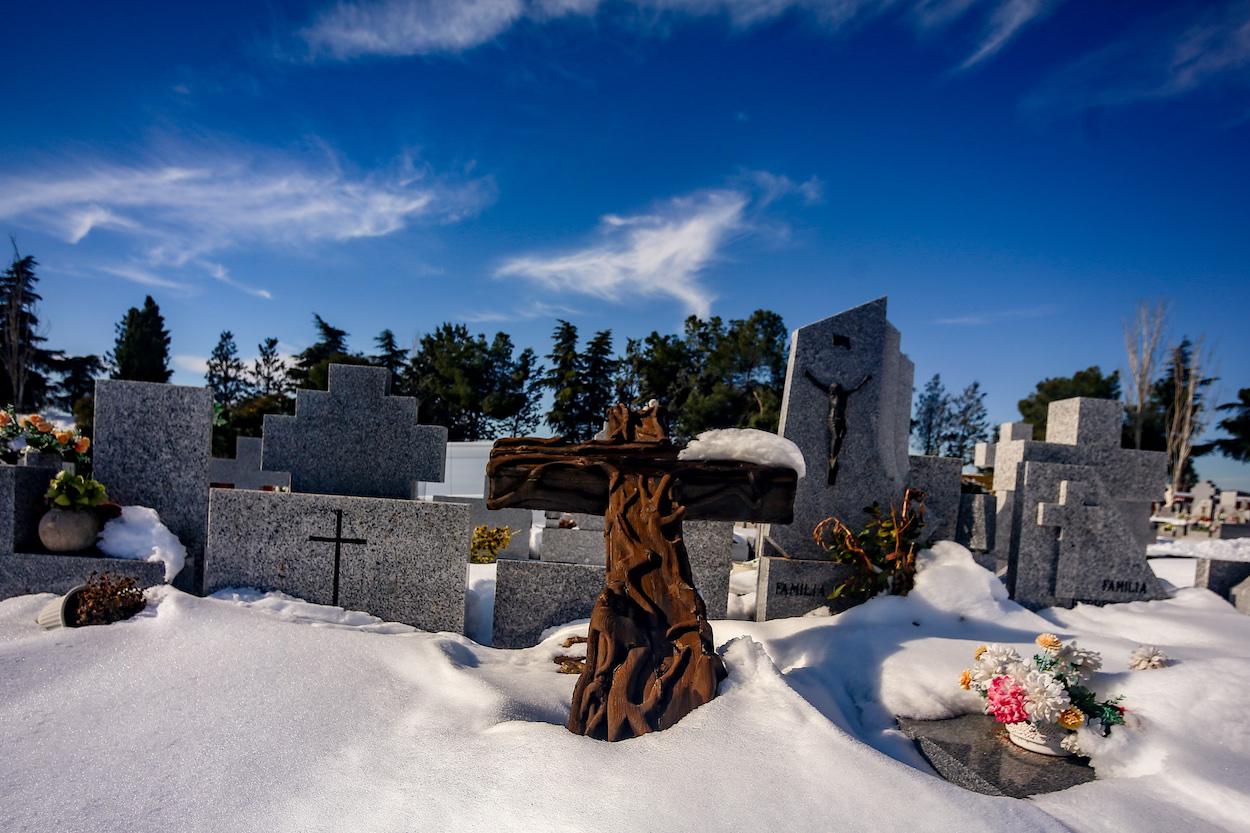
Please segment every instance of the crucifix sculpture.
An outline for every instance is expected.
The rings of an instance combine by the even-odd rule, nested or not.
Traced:
[[[696,590],[682,536],[682,519],[790,523],[797,478],[793,469],[727,460],[681,460],[663,425],[661,407],[653,403],[640,411],[619,404],[610,410],[605,431],[589,442],[568,443],[556,438],[505,438],[494,443],[487,468],[490,509],[515,507],[603,514],[606,552],[605,587],[597,599],[590,620],[585,667],[576,684],[567,728],[579,734],[613,742],[670,727],[692,710],[714,698],[725,668],[713,645],[703,601]]]
[[[863,388],[873,378],[869,373],[857,386],[848,389],[837,381],[827,384],[817,378],[810,369],[806,369],[803,374],[813,384],[827,393],[828,401],[827,427],[829,435],[830,451],[827,470],[827,484],[831,486],[835,485],[837,476],[839,455],[848,427],[846,415],[849,397]]]

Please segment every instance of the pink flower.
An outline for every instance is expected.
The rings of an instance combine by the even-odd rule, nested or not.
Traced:
[[[992,714],[999,723],[1014,723],[1027,720],[1028,716],[1025,710],[1025,690],[1006,675],[999,675],[992,679],[987,691],[987,713]]]

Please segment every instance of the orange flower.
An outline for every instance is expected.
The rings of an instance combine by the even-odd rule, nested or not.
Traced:
[[[1076,707],[1067,707],[1060,715],[1057,722],[1063,727],[1071,730],[1075,730],[1081,727],[1085,721],[1085,715]]]
[[[13,418],[9,412],[5,411],[0,411],[0,427],[4,427],[8,425],[12,422]]]
[[[68,431],[59,431],[55,433],[55,438],[60,445],[67,445],[73,437],[72,433]]]
[[[19,418],[19,425],[22,427],[26,427],[29,425],[35,424],[35,418],[38,415],[27,415]]]
[[[969,690],[971,685],[971,671],[967,669],[962,671],[960,678],[960,686],[965,690]]]
[[[50,433],[54,430],[54,426],[49,423],[41,421],[37,425],[37,430],[41,433],[45,434]]]
[[[74,451],[80,454],[86,453],[86,452],[90,447],[91,441],[86,435],[78,438],[73,447]]]
[[[974,660],[979,660],[984,653],[988,650],[988,646],[984,645],[980,645],[974,652]]]
[[[1043,633],[1038,636],[1035,641],[1038,646],[1048,651],[1053,652],[1058,651],[1062,646],[1061,640],[1053,634],[1047,633]]]

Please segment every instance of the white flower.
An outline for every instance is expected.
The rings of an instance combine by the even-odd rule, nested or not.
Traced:
[[[1061,748],[1070,753],[1079,755],[1082,754],[1079,744],[1078,734],[1075,732],[1068,732],[1060,741]]]
[[[1096,652],[1080,648],[1074,642],[1060,649],[1057,656],[1060,664],[1058,670],[1065,672],[1065,676],[1071,676],[1077,680],[1086,681],[1101,668],[1101,656]]]
[[[999,644],[990,644],[971,668],[973,683],[984,687],[995,677],[1008,672],[1009,667],[1020,663],[1020,656],[1012,647]]]
[[[1018,681],[1025,691],[1025,710],[1033,721],[1038,722],[1053,723],[1057,721],[1061,712],[1070,705],[1070,699],[1066,689],[1051,673],[1031,669]]]
[[[1160,668],[1168,664],[1169,660],[1155,645],[1140,645],[1131,652],[1129,660],[1129,669],[1134,670],[1146,670]]]

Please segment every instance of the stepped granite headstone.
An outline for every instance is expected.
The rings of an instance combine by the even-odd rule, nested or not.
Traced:
[[[116,380],[97,380],[95,389],[93,461],[94,477],[105,485],[111,500],[123,505],[140,505],[156,510],[163,524],[175,534],[188,551],[185,566],[173,582],[177,588],[198,593],[202,585],[204,552],[208,502],[208,475],[213,415],[211,392],[209,388]]]
[[[910,465],[907,451],[914,366],[900,350],[901,333],[886,319],[886,298],[882,298],[793,331],[778,432],[801,448],[808,474],[798,482],[793,523],[768,525],[762,532],[768,547],[792,558],[827,560],[827,555],[811,538],[813,528],[826,517],[836,516],[855,528],[865,519],[863,509],[875,502],[884,506],[900,501]]]
[[[403,622],[428,631],[463,632],[466,562],[470,532],[468,507],[460,504],[344,496],[215,489],[211,493],[205,591],[238,586],[281,591],[312,602],[365,611],[388,621]]]
[[[211,485],[215,487],[229,487],[239,489],[284,489],[290,487],[291,475],[286,472],[269,471],[262,468],[262,439],[257,437],[237,437],[236,442],[236,458],[210,458],[209,479]]]
[[[533,521],[533,510],[511,508],[498,510],[487,509],[484,497],[434,496],[433,502],[462,504],[469,506],[471,531],[481,526],[494,527],[508,527],[512,533],[508,546],[498,553],[498,558],[519,559],[526,559],[530,558],[529,543],[529,534]]]
[[[1146,562],[1146,548],[1152,539],[1149,522],[1151,503],[1159,494],[1166,477],[1166,453],[1121,449],[1122,404],[1112,400],[1076,398],[1049,403],[1046,442],[1032,441],[1031,432],[1015,423],[1003,426],[998,444],[977,449],[977,460],[992,462],[997,509],[996,549],[999,559],[1007,562],[1006,584],[1014,600],[1027,607],[1070,606],[1077,602],[1101,603],[1165,598],[1166,593]]]
[[[440,482],[444,476],[447,428],[419,424],[416,398],[389,395],[391,375],[385,368],[331,364],[328,372],[329,391],[297,390],[295,415],[264,415],[262,459],[267,470],[290,472],[293,492],[396,498],[411,498],[415,481]]]

